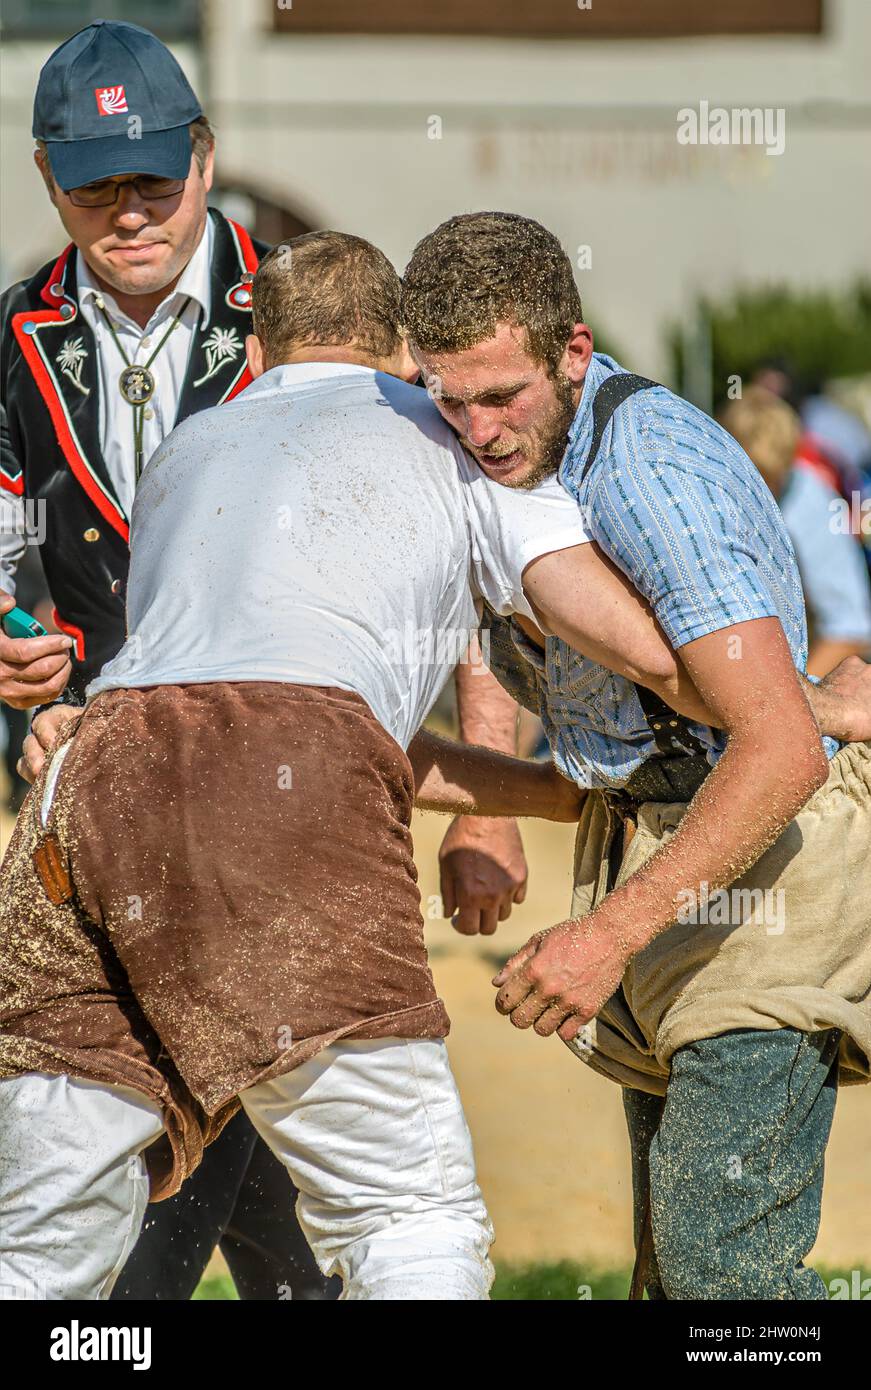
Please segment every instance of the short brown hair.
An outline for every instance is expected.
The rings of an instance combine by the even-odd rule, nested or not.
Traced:
[[[192,151],[201,174],[202,174],[208,154],[215,146],[215,135],[208,118],[202,114],[190,124],[189,129]]]
[[[275,364],[300,347],[353,345],[362,354],[378,360],[391,356],[400,344],[399,314],[400,280],[385,254],[364,239],[334,230],[307,233],[271,249],[260,263],[253,284],[253,327],[270,361]]]
[[[404,276],[402,299],[402,322],[410,340],[425,352],[459,352],[494,335],[500,322],[525,328],[529,353],[553,372],[560,361],[574,324],[582,321],[583,311],[571,264],[557,238],[535,220],[509,213],[485,212],[459,215],[449,219],[417,244]]]

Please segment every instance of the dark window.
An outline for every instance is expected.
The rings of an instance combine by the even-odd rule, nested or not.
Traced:
[[[57,37],[59,42],[98,19],[130,22],[149,29],[164,39],[191,37],[199,32],[199,0],[149,0],[146,5],[139,0],[3,0],[3,29],[5,38],[40,37],[46,36]]]
[[[816,34],[821,32],[823,0],[593,0],[589,8],[581,8],[575,0],[425,0],[422,4],[403,0],[292,0],[283,7],[275,0],[275,25],[281,32],[311,32],[485,35],[503,37],[647,38],[721,34]]]
[[[299,213],[285,205],[275,203],[243,184],[223,185],[219,183],[209,194],[209,205],[218,208],[225,216],[242,223],[253,236],[273,246],[315,229]]]

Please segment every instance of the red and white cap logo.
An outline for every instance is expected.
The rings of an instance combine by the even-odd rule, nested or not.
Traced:
[[[99,114],[103,116],[109,116],[121,113],[127,112],[128,108],[124,85],[96,88],[95,93]]]

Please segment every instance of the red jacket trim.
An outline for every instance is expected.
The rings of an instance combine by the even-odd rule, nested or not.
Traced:
[[[227,219],[237,247],[237,252],[246,271],[251,274],[255,273],[259,264],[259,258],[253,244],[251,237],[245,228],[231,219]],[[246,365],[227,391],[222,397],[218,404],[222,404],[231,400],[247,387],[253,379]]]
[[[45,284],[40,292],[41,299],[55,310],[57,309],[59,296],[54,296],[51,292],[51,287],[63,281],[68,259],[74,248],[74,244],[70,243],[59,256],[53,267]]]
[[[244,227],[227,218],[228,223],[234,234],[240,256],[246,270],[252,274],[256,271],[259,264],[259,258],[255,250],[250,235]]]
[[[63,633],[74,638],[74,648],[77,659],[83,663],[85,659],[85,641],[82,629],[63,619],[56,608],[52,608],[52,618],[56,627]]]
[[[24,482],[23,473],[19,473],[15,478],[11,477],[0,468],[0,488],[2,488],[15,496],[23,496],[24,492]]]
[[[108,497],[92,474],[74,436],[58,391],[45,364],[35,340],[36,333],[23,333],[23,324],[29,321],[38,325],[64,323],[63,318],[57,310],[42,310],[17,312],[12,319],[13,332],[48,409],[58,443],[73,474],[101,515],[129,545],[129,524]]]

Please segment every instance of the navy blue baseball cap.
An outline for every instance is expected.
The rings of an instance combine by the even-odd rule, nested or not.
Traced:
[[[176,179],[188,177],[191,155],[189,124],[202,114],[201,106],[176,59],[154,35],[139,26],[123,22],[97,21],[78,32],[54,51],[41,70],[34,103],[33,136],[45,142],[52,175],[64,191],[120,174],[149,174]]]

